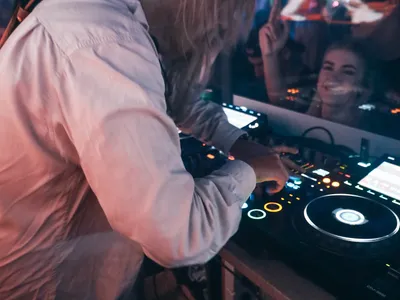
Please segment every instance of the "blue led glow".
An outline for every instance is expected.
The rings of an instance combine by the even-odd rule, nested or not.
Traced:
[[[253,193],[252,193],[249,198],[249,200],[254,200],[255,197]]]
[[[297,180],[293,182],[297,185],[299,185],[303,182],[299,180]]]
[[[299,189],[300,187],[300,186],[295,184],[291,182],[287,182],[286,186],[295,190]]]

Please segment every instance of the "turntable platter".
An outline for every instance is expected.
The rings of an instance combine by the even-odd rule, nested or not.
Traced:
[[[311,241],[321,247],[333,252],[345,252],[341,254],[350,254],[351,250],[366,252],[369,254],[374,254],[370,250],[378,244],[380,245],[377,249],[384,251],[383,244],[398,233],[400,228],[400,221],[395,212],[385,205],[375,201],[366,197],[348,194],[333,194],[322,196],[310,201],[304,209],[303,215],[295,217],[295,227],[302,237],[309,241]]]
[[[398,217],[391,209],[384,205],[373,200],[361,196],[342,194],[336,194],[334,195],[326,195],[315,199],[308,204],[304,210],[304,216],[308,224],[323,233],[339,239],[351,242],[377,242],[389,238],[398,232],[400,227],[400,222]]]

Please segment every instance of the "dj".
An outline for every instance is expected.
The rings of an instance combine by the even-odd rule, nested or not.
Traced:
[[[165,267],[174,267],[206,262],[216,254],[238,228],[242,205],[258,182],[270,181],[275,183],[270,192],[277,192],[285,185],[288,175],[279,155],[267,148],[242,138],[243,132],[230,125],[221,109],[211,103],[187,100],[195,98],[195,86],[206,79],[215,56],[223,49],[234,45],[252,18],[254,1],[241,0],[131,0],[44,0],[10,37],[0,51],[0,142],[2,146],[0,155],[0,299],[115,299],[133,284],[144,254]],[[176,125],[183,131],[236,156],[237,161],[231,161],[208,177],[196,179],[186,172],[180,157],[179,139]],[[172,92],[168,99],[164,98],[165,87],[157,51],[151,35],[156,39],[167,70],[166,76]]]

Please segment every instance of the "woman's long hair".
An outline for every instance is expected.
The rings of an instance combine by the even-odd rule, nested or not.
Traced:
[[[233,48],[241,38],[245,38],[251,26],[255,7],[255,0],[141,0],[150,24],[150,32],[158,39],[161,53],[166,67],[166,71],[171,90],[170,103],[174,106],[174,110],[179,110],[183,103],[195,97],[200,83],[204,84],[209,76],[213,58],[221,52]],[[204,75],[201,81],[200,74]]]

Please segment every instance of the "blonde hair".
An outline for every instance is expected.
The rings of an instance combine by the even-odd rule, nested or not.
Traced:
[[[206,75],[210,74],[213,58],[222,51],[231,49],[242,38],[246,37],[250,29],[255,7],[255,0],[141,0],[143,6],[150,25],[150,33],[157,38],[164,61],[166,65],[167,77],[170,81],[173,103],[178,103],[196,95],[194,89],[199,83],[199,79],[202,69]]]

